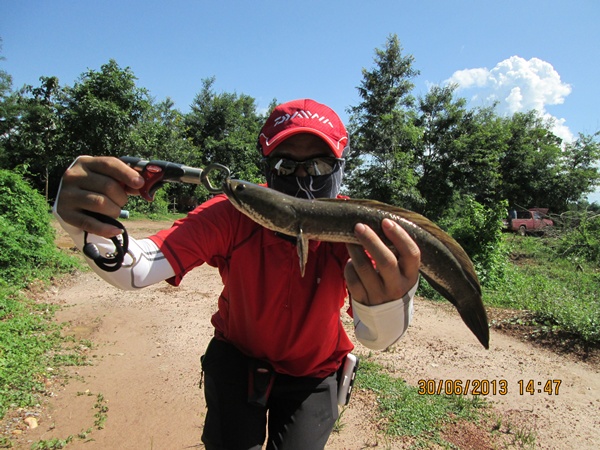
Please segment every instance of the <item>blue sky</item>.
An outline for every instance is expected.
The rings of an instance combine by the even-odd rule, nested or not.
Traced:
[[[179,110],[186,112],[201,87],[201,80],[214,75],[216,91],[244,93],[255,98],[259,108],[266,108],[274,97],[280,102],[308,96],[332,106],[345,120],[347,108],[360,102],[356,88],[362,80],[361,70],[374,68],[375,48],[384,48],[388,34],[396,33],[406,54],[412,54],[420,74],[415,80],[415,95],[425,95],[430,85],[453,81],[461,83],[460,94],[476,105],[498,99],[501,112],[535,109],[556,121],[556,133],[567,139],[580,133],[591,134],[600,130],[600,2],[596,0],[501,0],[420,0],[271,1],[255,0],[186,1],[0,0],[0,36],[3,40],[0,67],[12,76],[14,89],[26,84],[39,85],[39,76],[57,76],[62,84],[71,85],[88,69],[97,70],[112,58],[122,67],[130,67],[138,79],[138,86],[148,89],[158,101],[170,96]]]

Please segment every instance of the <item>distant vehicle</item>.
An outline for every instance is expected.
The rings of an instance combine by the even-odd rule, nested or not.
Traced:
[[[523,236],[529,233],[543,233],[547,227],[551,227],[554,226],[554,222],[547,218],[548,208],[534,208],[524,211],[518,211],[514,210],[510,211],[508,219],[505,222],[505,226],[507,230],[515,232]]]

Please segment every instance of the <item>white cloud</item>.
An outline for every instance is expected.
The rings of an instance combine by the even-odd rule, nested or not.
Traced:
[[[480,68],[468,69],[456,71],[445,83],[457,83],[460,91],[469,91],[472,101],[486,106],[498,101],[498,113],[511,115],[516,112],[525,112],[534,109],[545,119],[551,119],[554,123],[553,132],[566,141],[571,141],[575,138],[565,123],[565,119],[551,116],[546,110],[546,106],[562,104],[567,96],[571,93],[571,86],[561,81],[560,76],[551,64],[538,58],[527,60],[518,56],[513,56],[495,65],[494,69]]]

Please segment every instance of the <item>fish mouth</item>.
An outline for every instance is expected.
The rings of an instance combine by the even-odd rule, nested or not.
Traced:
[[[237,180],[227,179],[222,186],[224,194],[228,197],[229,201],[235,205],[233,206],[241,206],[241,204],[237,197],[235,193],[236,189],[244,189],[244,185]]]

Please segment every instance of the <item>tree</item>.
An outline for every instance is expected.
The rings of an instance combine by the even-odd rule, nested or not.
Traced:
[[[64,109],[63,125],[66,142],[73,157],[83,154],[120,156],[129,152],[134,147],[131,138],[133,129],[145,116],[152,104],[145,89],[137,87],[135,83],[136,78],[129,68],[121,69],[113,59],[98,71],[88,70],[73,87],[66,90]]]
[[[201,161],[201,153],[186,136],[185,116],[178,110],[174,108],[174,102],[168,98],[163,101],[152,105],[144,114],[142,118],[134,127],[132,131],[132,144],[131,155],[148,159],[159,159],[187,165],[200,167]],[[159,191],[165,198],[181,212],[187,211],[198,204],[197,186],[177,183],[167,185]],[[148,205],[131,198],[128,206],[138,211],[155,207],[157,205]],[[131,205],[136,202],[135,208]]]
[[[432,86],[427,94],[418,101],[418,115],[415,119],[415,124],[421,131],[419,140],[415,148],[416,171],[419,175],[418,186],[419,191],[424,201],[422,211],[430,217],[439,217],[453,196],[453,192],[459,187],[455,183],[456,173],[465,169],[465,161],[457,158],[456,154],[461,147],[456,144],[464,132],[464,123],[473,116],[466,111],[464,99],[454,100],[453,96],[456,86],[452,85],[442,87]]]
[[[420,73],[413,68],[414,59],[412,55],[403,56],[401,46],[396,35],[390,35],[387,40],[385,50],[376,49],[375,68],[370,71],[362,70],[363,79],[358,89],[361,100],[358,106],[349,108],[351,114],[349,127],[352,152],[349,158],[347,182],[351,195],[379,200],[412,208],[422,202],[416,187],[417,179],[414,170],[415,161],[414,146],[419,137],[420,130],[414,126],[414,99],[411,92],[414,87],[411,79]]]
[[[553,198],[556,202],[551,205],[555,211],[561,211],[566,210],[568,204],[582,201],[585,196],[594,191],[595,187],[599,185],[600,181],[600,173],[599,166],[600,154],[599,131],[592,135],[585,135],[580,133],[575,141],[571,143],[567,143],[559,158],[558,167],[558,173]]]
[[[441,225],[461,244],[473,260],[481,281],[487,283],[502,278],[504,258],[501,233],[502,219],[506,214],[506,204],[497,198],[499,157],[507,136],[501,120],[494,114],[493,108],[469,110],[465,108],[466,100],[454,97],[455,85],[432,87],[424,98],[419,101],[419,116],[416,123],[423,131],[418,154],[420,179],[418,185],[425,202],[424,214]]]
[[[5,158],[11,153],[6,151],[5,146],[10,133],[14,128],[18,122],[20,116],[16,96],[12,91],[12,78],[5,70],[0,70],[0,168],[8,168],[8,162]],[[0,61],[6,58],[0,57]],[[1,48],[1,37],[0,39],[0,50]]]
[[[4,71],[0,71],[0,168],[8,168],[8,162],[6,158],[9,153],[5,150],[7,140],[11,132],[19,121],[19,115],[16,97],[12,92],[12,78]]]
[[[494,107],[488,108],[479,108],[468,112],[460,126],[461,132],[454,143],[452,157],[455,162],[450,171],[450,177],[459,195],[471,195],[478,202],[487,207],[493,207],[505,198],[500,193],[501,175],[499,171],[501,155],[506,151],[508,131],[500,117],[495,114]]]
[[[144,113],[142,118],[133,126],[131,134],[131,151],[133,155],[151,159],[159,159],[192,165],[198,160],[198,152],[191,141],[186,135],[185,116],[178,110],[174,108],[174,102],[168,98],[156,104],[152,103]]]
[[[511,207],[548,207],[558,193],[556,189],[556,183],[559,172],[559,162],[561,155],[561,140],[553,134],[549,124],[544,122],[535,110],[525,113],[516,113],[511,117],[506,119],[509,134],[505,151],[500,160],[500,170],[502,178],[501,190],[504,198],[508,199]]]
[[[211,163],[219,163],[229,167],[234,175],[239,178],[251,181],[259,181],[261,174],[258,163],[259,157],[257,150],[257,137],[264,118],[256,112],[255,100],[248,95],[231,93],[216,94],[213,88],[215,77],[204,79],[201,91],[196,96],[191,107],[191,111],[185,118],[187,136],[200,151],[202,168]]]
[[[49,195],[49,186],[50,174],[56,165],[58,148],[57,142],[60,131],[57,127],[59,103],[62,91],[59,85],[59,80],[55,77],[40,77],[40,87],[35,87],[28,85],[24,86],[15,96],[18,117],[6,132],[4,144],[5,152],[2,165],[10,170],[22,165],[32,183],[40,192],[44,192],[47,200]]]

